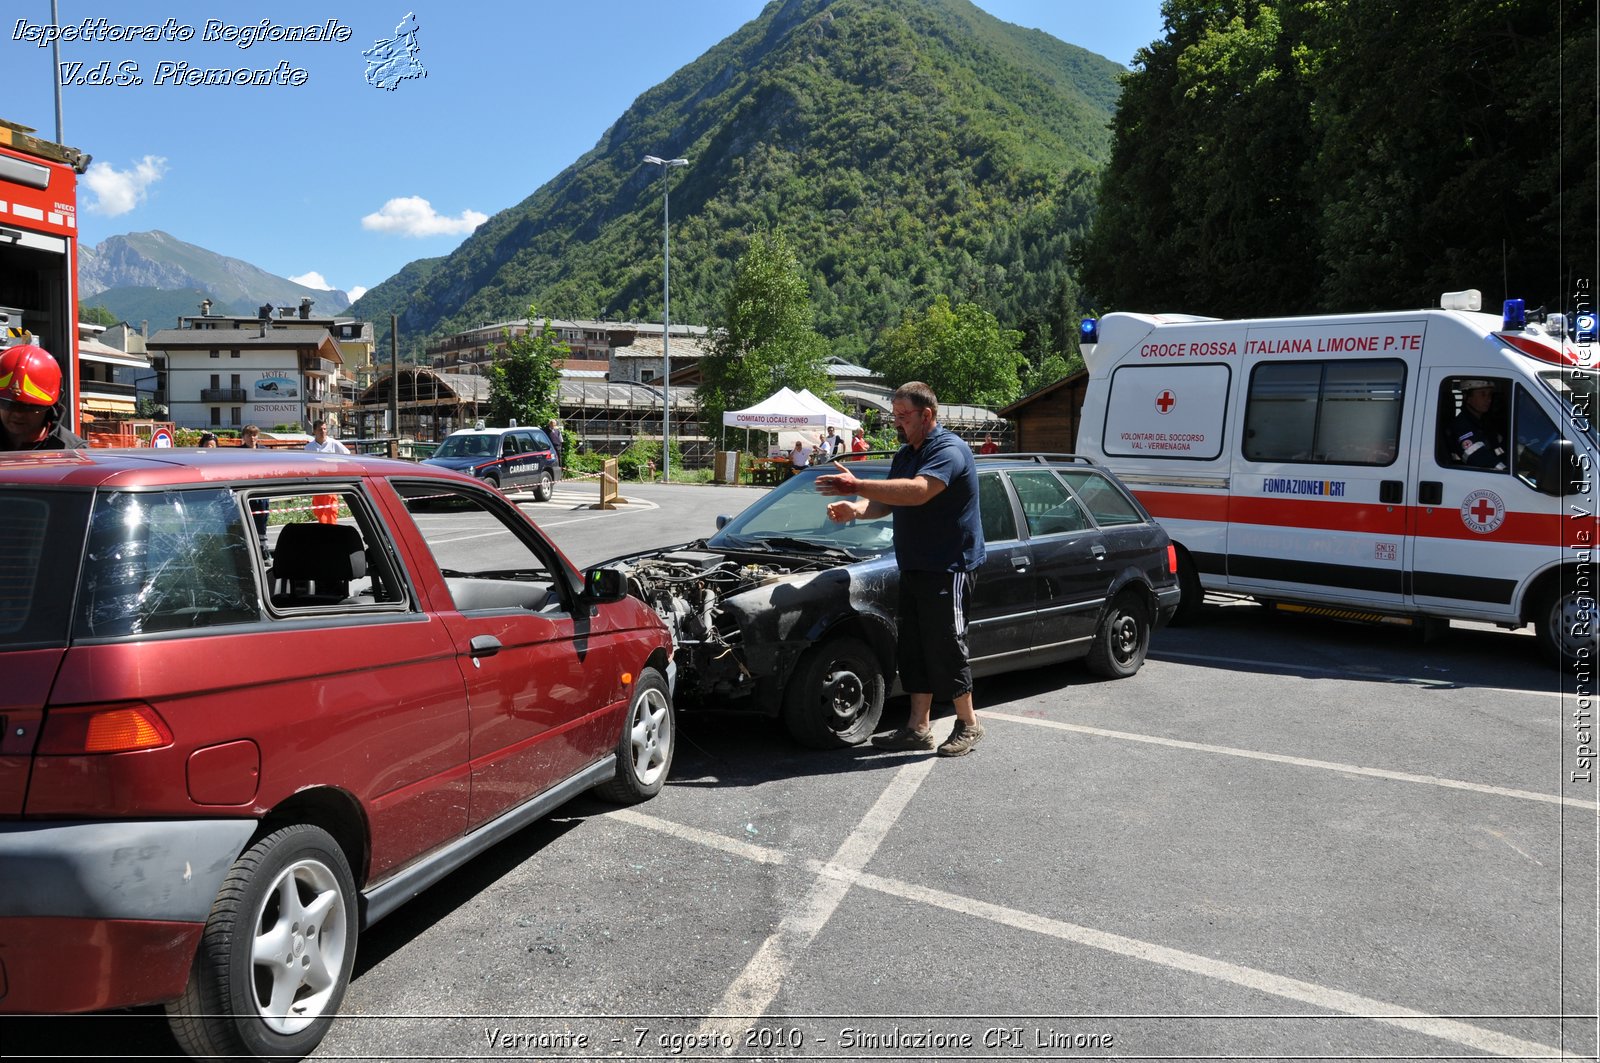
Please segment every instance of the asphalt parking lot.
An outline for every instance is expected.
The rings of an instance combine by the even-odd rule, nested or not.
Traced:
[[[990,734],[969,758],[798,749],[762,720],[684,717],[672,780],[657,800],[625,811],[583,798],[462,870],[365,934],[342,1015],[316,1058],[1319,1058],[1596,1057],[1596,786],[1569,784],[1576,701],[1536,656],[1531,635],[1466,626],[1428,644],[1398,631],[1283,617],[1252,603],[1213,599],[1200,626],[1157,633],[1148,665],[1129,681],[1097,681],[1071,665],[981,681],[976,694]],[[602,515],[572,488],[528,509],[578,564],[710,533],[712,513],[735,511],[755,496],[737,488],[647,486],[630,490],[644,505]],[[161,1055],[175,1050],[156,1012],[17,1023],[3,1052],[69,1056]]]

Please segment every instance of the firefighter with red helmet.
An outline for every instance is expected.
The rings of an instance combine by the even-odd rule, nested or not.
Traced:
[[[0,350],[0,450],[68,449],[85,447],[86,443],[61,422],[61,371],[56,359],[38,345],[24,343]]]

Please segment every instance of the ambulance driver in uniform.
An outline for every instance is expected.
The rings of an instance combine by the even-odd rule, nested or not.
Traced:
[[[1504,434],[1489,418],[1497,388],[1491,380],[1470,378],[1459,381],[1458,387],[1462,394],[1462,407],[1451,425],[1450,438],[1453,457],[1469,467],[1502,471],[1507,470]]]

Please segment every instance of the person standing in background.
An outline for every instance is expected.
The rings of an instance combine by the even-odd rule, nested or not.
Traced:
[[[319,420],[314,423],[314,438],[306,444],[304,449],[309,452],[344,454],[350,454],[349,450],[343,443],[329,435],[327,420]]]
[[[548,422],[546,428],[546,433],[551,442],[558,468],[564,466],[564,433],[557,419],[552,417]]]

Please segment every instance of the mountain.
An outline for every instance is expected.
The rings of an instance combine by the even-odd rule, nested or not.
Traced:
[[[182,241],[160,230],[109,237],[96,246],[79,249],[80,302],[84,305],[103,305],[123,321],[149,320],[158,327],[166,327],[180,314],[198,314],[200,298],[211,297],[215,313],[254,314],[262,303],[298,307],[303,297],[315,300],[314,314],[322,316],[339,313],[351,306],[346,292],[314,289],[269,273],[242,260],[230,258]]]
[[[672,303],[676,321],[711,323],[748,233],[767,227],[785,230],[811,280],[818,328],[841,356],[864,357],[882,329],[941,294],[987,307],[1007,326],[1024,329],[1035,352],[1058,347],[1079,307],[1069,257],[1093,210],[1096,172],[1109,156],[1109,124],[1124,67],[1078,47],[999,21],[964,0],[773,0],[758,17],[635,101],[587,153],[523,201],[486,221],[455,251],[422,270],[407,270],[367,292],[352,308],[386,333],[390,313],[399,314],[402,348],[414,354],[428,337],[522,315],[530,301],[558,318],[658,318],[662,272],[662,176],[642,156],[686,156],[689,166],[671,171]]]

